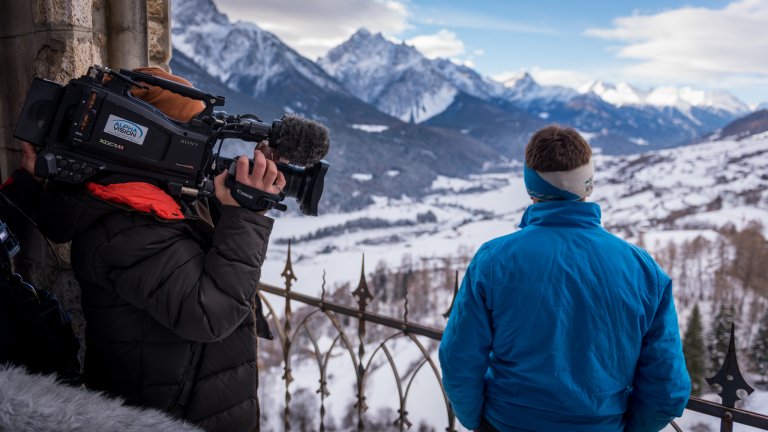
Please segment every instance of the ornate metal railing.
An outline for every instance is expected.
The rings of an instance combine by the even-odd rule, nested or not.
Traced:
[[[316,362],[319,372],[319,386],[317,390],[320,400],[318,423],[312,430],[326,431],[326,399],[329,395],[328,386],[328,366],[333,352],[337,349],[347,353],[354,366],[356,389],[354,409],[357,431],[365,430],[366,398],[366,380],[370,375],[374,359],[381,352],[393,373],[398,395],[397,417],[391,424],[402,432],[413,426],[408,417],[408,398],[417,374],[425,367],[431,371],[442,393],[439,397],[445,404],[446,432],[456,432],[457,422],[442,385],[440,370],[430,351],[417,336],[425,337],[438,344],[443,332],[438,328],[408,322],[408,293],[404,292],[403,319],[396,319],[368,311],[368,307],[374,298],[366,281],[364,257],[361,267],[360,281],[351,294],[357,303],[356,307],[328,301],[324,279],[320,299],[292,291],[292,285],[297,279],[293,271],[291,259],[291,247],[289,242],[285,269],[281,275],[285,281],[285,287],[281,288],[267,284],[260,284],[260,296],[272,321],[272,329],[277,335],[282,356],[283,379],[285,383],[283,426],[285,431],[292,431],[291,412],[292,355],[295,349],[295,341],[301,334],[309,339],[311,347],[308,354]],[[751,394],[754,390],[745,380],[738,367],[734,330],[732,325],[730,344],[723,364],[719,372],[706,380],[710,385],[717,385],[722,389],[718,394],[722,400],[721,404],[694,397],[690,398],[686,409],[720,419],[720,432],[731,432],[736,423],[768,431],[768,416],[736,408],[739,390]],[[416,346],[422,357],[408,372],[402,374],[387,343],[395,338],[405,338]],[[328,319],[336,333],[328,349],[322,349],[310,323],[318,315]],[[380,341],[367,341],[367,327],[369,323],[395,330]],[[283,315],[278,314],[265,294],[272,294],[284,299]],[[305,306],[309,311],[296,315],[291,307],[295,301]],[[458,271],[452,288],[454,300],[458,289]],[[357,320],[356,328],[343,325],[343,321]],[[670,425],[676,431],[684,430],[673,421]],[[447,318],[453,306],[453,301],[443,316]],[[356,342],[347,334],[350,330],[355,332]],[[366,347],[375,347],[370,354],[366,358]]]

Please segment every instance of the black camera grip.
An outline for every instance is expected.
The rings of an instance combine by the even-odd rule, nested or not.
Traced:
[[[243,207],[255,211],[263,211],[273,209],[283,211],[287,210],[287,206],[279,202],[284,198],[279,195],[270,194],[235,181],[229,186],[232,197]]]
[[[229,172],[225,181],[225,184],[230,190],[231,197],[243,207],[255,211],[263,211],[273,209],[281,211],[287,210],[287,205],[280,203],[284,198],[284,194],[271,194],[236,181],[236,160],[233,160],[229,167]],[[249,172],[253,166],[253,162],[249,160]]]

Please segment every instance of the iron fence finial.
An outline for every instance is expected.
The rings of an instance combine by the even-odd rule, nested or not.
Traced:
[[[722,405],[727,407],[734,408],[735,402],[741,399],[737,394],[738,390],[745,390],[749,396],[755,389],[747,383],[740,370],[738,364],[735,347],[735,327],[732,322],[729,346],[721,368],[714,376],[706,379],[707,383],[711,385],[716,384],[721,385],[721,390],[718,394],[722,400]]]
[[[292,268],[291,249],[291,241],[289,238],[287,252],[286,263],[281,275],[285,280],[286,291],[290,291],[293,282],[298,281]]]
[[[368,287],[365,275],[365,259],[363,254],[360,279],[357,289],[352,292],[353,296],[357,298],[357,300],[360,311],[366,311],[367,306],[374,297],[371,293]]]

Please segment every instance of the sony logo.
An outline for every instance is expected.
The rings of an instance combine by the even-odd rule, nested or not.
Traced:
[[[198,147],[200,144],[197,142],[190,140],[181,138],[180,141],[183,144],[195,147]]]

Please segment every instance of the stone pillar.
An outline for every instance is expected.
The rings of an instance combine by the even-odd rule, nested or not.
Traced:
[[[131,69],[148,65],[149,61],[147,23],[147,0],[107,0],[107,18],[108,50],[109,67],[116,69],[124,68]]]
[[[171,34],[170,9],[170,0],[147,0],[148,40],[149,38],[149,65],[159,67],[170,72],[169,63],[172,55]]]

